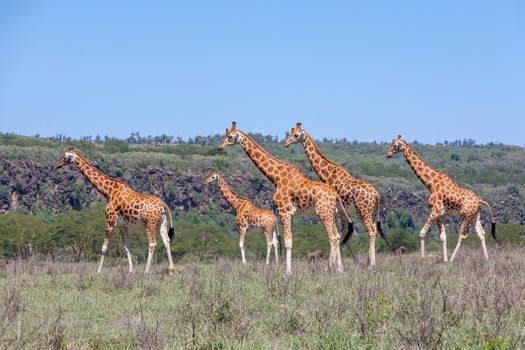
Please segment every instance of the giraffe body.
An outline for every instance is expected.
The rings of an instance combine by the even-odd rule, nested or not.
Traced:
[[[216,172],[212,172],[205,181],[205,185],[216,181],[223,196],[232,207],[236,214],[236,224],[238,225],[240,235],[239,240],[239,244],[241,252],[242,263],[246,265],[245,251],[246,253],[245,238],[247,231],[251,228],[261,228],[266,238],[267,247],[266,264],[268,265],[270,261],[271,249],[273,245],[275,253],[275,262],[278,263],[278,252],[276,231],[277,219],[272,211],[259,208],[246,198],[240,196],[234,192],[223,177]]]
[[[380,202],[380,195],[373,185],[360,179],[355,178],[345,169],[341,166],[329,160],[322,154],[312,138],[307,132],[302,129],[301,123],[297,123],[296,127],[291,129],[291,132],[285,142],[285,148],[294,143],[301,143],[304,147],[307,156],[315,171],[321,180],[334,188],[346,205],[354,207],[355,211],[362,221],[369,237],[369,249],[368,260],[370,265],[375,265],[375,242],[378,226],[375,224],[379,214]],[[353,232],[353,228],[348,231],[349,227],[354,227],[345,215],[341,215],[341,219],[343,224],[343,232],[347,232],[350,236]],[[355,261],[357,259],[353,253],[349,244],[351,254]],[[343,239],[343,243],[350,237]]]
[[[492,234],[495,240],[495,224],[491,208],[489,204],[478,196],[471,190],[463,188],[454,182],[448,175],[433,168],[415,152],[409,144],[398,136],[392,143],[386,155],[388,159],[397,152],[401,152],[416,175],[425,185],[431,193],[428,202],[431,213],[420,232],[421,246],[421,256],[425,257],[425,245],[424,239],[427,232],[435,221],[438,223],[440,231],[440,238],[443,244],[443,259],[446,263],[448,257],[446,243],[446,234],[444,220],[446,216],[461,216],[458,243],[449,261],[453,261],[458,251],[462,241],[466,238],[473,222],[475,222],[475,229],[481,242],[483,253],[486,260],[488,257],[485,240],[485,232],[482,226],[480,216],[480,210],[483,205],[489,209],[492,221]]]
[[[236,125],[233,121],[231,130],[226,129],[226,135],[217,148],[222,150],[231,145],[239,144],[254,163],[273,183],[276,188],[273,201],[281,219],[286,250],[286,273],[291,274],[292,230],[292,216],[297,213],[308,213],[314,211],[319,217],[323,224],[328,235],[331,247],[329,265],[338,271],[343,271],[339,246],[340,235],[335,224],[335,214],[337,210],[337,203],[342,203],[336,191],[324,183],[311,180],[302,175],[299,169],[290,164],[280,161],[272,156],[246,134],[236,129]],[[345,210],[343,205],[341,210]]]
[[[160,233],[167,252],[170,272],[174,271],[174,266],[171,255],[170,242],[173,229],[171,213],[166,203],[156,196],[140,194],[129,187],[123,182],[112,178],[98,170],[76,151],[71,148],[57,163],[57,169],[68,163],[75,164],[80,171],[93,186],[109,201],[105,211],[106,217],[105,233],[98,273],[102,270],[104,259],[113,231],[117,224],[121,224],[121,230],[128,261],[129,271],[133,272],[133,265],[129,248],[127,224],[140,221],[144,224],[149,242],[147,263],[145,273],[149,272],[156,245],[156,232],[160,225]],[[167,214],[170,216],[170,229],[168,230]]]

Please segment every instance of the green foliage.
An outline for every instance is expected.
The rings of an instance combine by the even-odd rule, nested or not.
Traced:
[[[8,186],[4,185],[0,185],[0,205],[9,203],[9,198],[11,193],[11,189]]]
[[[414,230],[398,229],[388,230],[387,240],[388,239],[390,245],[392,250],[395,250],[403,245],[408,251],[415,251],[419,249],[419,240],[420,242],[419,236],[415,234]]]
[[[403,229],[414,228],[415,219],[412,213],[402,208],[398,208],[393,211],[387,213],[385,221],[388,228],[401,228]]]
[[[130,148],[129,144],[127,142],[118,140],[112,140],[114,141],[109,141],[104,144],[104,150],[110,154],[115,153],[120,153],[129,152]]]

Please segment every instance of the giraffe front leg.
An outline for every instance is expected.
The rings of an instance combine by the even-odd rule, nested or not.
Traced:
[[[445,227],[443,217],[441,217],[438,219],[438,223],[440,231],[440,239],[442,243],[443,247],[443,261],[446,262],[448,261],[447,241],[447,239]]]
[[[247,227],[243,225],[239,227],[240,234],[239,245],[241,252],[242,264],[245,265],[246,265],[245,251],[245,237],[247,229]]]
[[[478,212],[475,225],[475,229],[481,242],[482,247],[485,259],[488,260],[488,254],[485,241],[485,232],[481,223],[480,214],[479,212]]]
[[[291,228],[292,222],[292,215],[289,213],[280,213],[281,221],[283,229],[283,233],[285,242],[286,252],[286,274],[291,275],[292,271],[291,268],[292,246],[292,232]]]
[[[450,263],[454,260],[462,241],[463,240],[467,238],[468,231],[470,227],[471,223],[471,219],[466,219],[464,218],[460,226],[458,241],[455,249],[450,259]]]
[[[421,230],[419,236],[420,236],[421,246],[421,257],[424,258],[425,256],[425,236],[435,220],[440,216],[440,211],[436,210],[433,210]]]
[[[133,271],[133,266],[132,257],[130,252],[129,243],[128,232],[128,228],[126,225],[121,227],[122,239],[123,239],[124,247],[126,252],[128,263],[129,272],[132,273]]]
[[[110,239],[116,223],[117,216],[115,215],[110,215],[106,214],[107,218],[107,220],[105,230],[105,238],[102,246],[101,253],[101,257],[99,265],[97,272],[97,274],[100,274],[102,270],[104,262],[105,255],[107,251]]]

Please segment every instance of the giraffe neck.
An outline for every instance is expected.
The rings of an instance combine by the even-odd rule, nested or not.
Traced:
[[[277,186],[280,178],[279,174],[291,172],[298,169],[287,163],[281,161],[273,157],[250,137],[246,133],[241,133],[243,137],[239,143],[246,153],[263,174]]]
[[[93,186],[105,197],[109,199],[112,191],[120,182],[110,177],[97,169],[84,158],[77,154],[77,160],[75,163],[80,171]]]
[[[329,176],[340,167],[341,167],[327,159],[320,151],[318,147],[310,135],[303,131],[303,134],[305,137],[304,141],[302,142],[307,156],[315,171],[323,182],[329,183],[335,179]]]
[[[218,177],[218,185],[221,192],[223,196],[229,204],[233,207],[236,212],[238,209],[246,200],[234,192],[227,183],[222,177]]]
[[[403,153],[408,163],[413,170],[417,177],[424,183],[427,188],[431,189],[435,179],[441,173],[435,169],[428,164],[424,159],[419,156],[409,144],[405,142],[405,148]]]

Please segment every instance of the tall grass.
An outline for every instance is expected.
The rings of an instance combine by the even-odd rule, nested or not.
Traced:
[[[512,349],[525,347],[525,254],[522,248],[501,247],[493,248],[488,262],[483,259],[480,249],[465,247],[453,264],[442,264],[438,255],[423,260],[416,254],[399,256],[379,254],[377,267],[355,266],[350,259],[344,261],[345,272],[341,275],[329,273],[327,260],[311,263],[301,259],[294,260],[294,276],[284,275],[283,266],[266,266],[261,259],[242,267],[238,259],[219,259],[212,262],[178,264],[175,277],[168,276],[162,264],[156,265],[151,275],[143,275],[140,264],[135,274],[128,274],[124,266],[110,267],[97,276],[95,263],[58,263],[34,261],[17,261],[9,263],[0,274],[0,348],[133,348],[148,349],[171,348],[231,348],[262,349],[276,348],[463,349]]]

